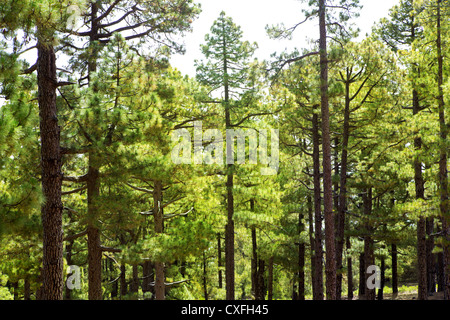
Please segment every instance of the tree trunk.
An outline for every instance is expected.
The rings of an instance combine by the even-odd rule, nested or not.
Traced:
[[[442,52],[441,27],[441,0],[437,0],[437,16],[436,14],[437,23],[436,30],[437,34],[436,45],[437,49],[438,71],[437,79],[438,81],[438,105],[439,115],[440,139],[439,179],[440,201],[440,216],[442,221],[443,241],[444,282],[444,297],[446,300],[450,299],[450,230],[449,232],[450,224],[448,186],[448,174],[447,170],[448,154],[447,138],[448,134],[448,128],[445,117],[444,82],[444,77],[443,62],[444,57]]]
[[[117,298],[118,294],[119,287],[118,283],[118,279],[115,278],[114,266],[114,262],[113,259],[110,258],[106,261],[108,261],[109,269],[109,280],[112,286],[111,291],[111,300],[115,300]]]
[[[347,260],[347,268],[348,288],[348,300],[353,300],[354,295],[353,294],[353,277],[352,262],[352,258],[350,254],[349,253]],[[347,249],[351,249],[351,246],[350,237],[347,237],[346,242]]]
[[[398,262],[397,264],[398,258],[397,245],[393,243],[391,246],[391,250],[392,270],[392,284],[393,298],[396,298],[398,294]]]
[[[31,293],[30,282],[28,278],[25,278],[24,281],[24,300],[31,300]]]
[[[127,283],[126,278],[126,267],[125,263],[122,263],[120,267],[120,272],[121,270],[120,277],[120,292],[121,298],[125,297],[128,293]]]
[[[223,287],[222,282],[222,254],[221,241],[221,237],[220,233],[217,234],[218,248],[218,287],[221,288]]]
[[[363,300],[365,299],[366,285],[365,266],[365,260],[364,258],[365,254],[363,253],[361,253],[359,257],[359,289],[358,296],[359,300]]]
[[[234,183],[234,164],[227,164],[226,168],[227,174],[226,188],[227,192],[227,221],[225,233],[225,270],[226,292],[226,300],[235,300],[235,266],[234,243],[234,197],[233,193]],[[232,127],[229,100],[229,84],[228,65],[227,44],[224,39],[223,44],[223,73],[224,77],[223,81],[224,89],[224,97],[225,121],[226,129],[231,129]],[[228,150],[228,148],[231,148],[231,144],[227,144],[227,150],[227,156],[230,153],[233,157],[231,150]]]
[[[205,300],[209,300],[208,294],[207,283],[207,261],[205,252],[203,252],[203,288],[204,298]]]
[[[143,278],[141,283],[142,289],[144,296],[145,296],[147,292],[151,292],[151,287],[150,285],[151,281],[151,277],[153,269],[153,267],[151,261],[145,261],[143,264]],[[147,299],[149,298],[144,298]]]
[[[258,281],[258,266],[257,247],[256,230],[254,226],[251,228],[252,248],[251,269],[251,282],[252,294],[256,300],[257,295]]]
[[[329,104],[328,95],[328,67],[327,44],[326,17],[326,0],[319,0],[319,18],[320,38],[319,42],[320,56],[320,66],[321,70],[320,74],[321,86],[321,104],[322,126],[323,165],[323,181],[324,203],[325,237],[326,259],[325,271],[326,277],[326,296],[327,300],[336,300],[336,276],[335,243],[335,225],[333,209],[332,178],[330,130]]]
[[[299,270],[298,273],[298,299],[301,300],[305,300],[305,271],[304,273],[305,265],[305,243],[300,243],[298,249],[298,266]]]
[[[322,227],[321,200],[320,173],[320,151],[319,147],[320,143],[318,117],[316,113],[313,113],[312,121],[313,133],[313,163],[314,205],[315,215],[314,219],[315,239],[314,247],[315,251],[315,264],[314,268],[316,285],[315,283],[316,292],[313,295],[314,300],[324,300],[323,287],[323,266]]]
[[[133,264],[132,267],[132,280],[130,286],[130,292],[133,293],[133,299],[137,300],[138,297],[137,297],[139,289],[138,267],[138,265],[137,264]]]
[[[309,237],[311,252],[310,258],[311,264],[311,276],[312,288],[313,296],[314,298],[317,294],[318,289],[317,286],[316,274],[315,270],[316,266],[315,259],[315,247],[314,230],[313,209],[313,205],[311,196],[308,195],[307,201],[308,205],[308,209],[309,231]]]
[[[425,218],[420,217],[417,224],[417,248],[418,270],[418,300],[427,300],[427,271],[426,267],[427,263],[426,258],[426,225]],[[414,162],[415,195],[417,199],[424,199],[424,181],[422,171],[422,163],[416,155]],[[417,115],[420,110],[419,99],[417,91],[413,89],[413,115]],[[416,152],[420,150],[422,145],[422,141],[420,137],[414,138],[414,144]]]
[[[273,300],[273,272],[274,262],[274,258],[272,255],[269,259],[268,266],[268,300]]]
[[[263,259],[259,259],[258,262],[257,280],[256,295],[256,300],[264,300],[265,298],[265,292],[266,290],[264,278],[265,268],[265,262]]]
[[[164,232],[164,226],[163,211],[161,206],[162,200],[162,181],[154,181],[153,197],[154,213],[155,233],[159,234]],[[155,261],[155,294],[156,300],[165,300],[165,280],[164,261]]]
[[[383,257],[381,257],[381,267],[380,265],[381,272],[380,287],[378,290],[377,300],[383,300],[384,296],[384,291],[383,293],[385,282],[385,258]]]
[[[51,39],[42,39],[41,31],[38,27],[38,58],[37,62],[38,96],[40,123],[42,190],[45,201],[41,209],[41,214],[43,234],[42,300],[62,300],[64,283],[63,276],[63,242],[62,215],[63,205],[61,200],[62,174],[61,168],[62,164],[60,146],[60,129],[58,122],[56,100],[56,58]]]
[[[368,187],[363,194],[364,215],[367,219],[364,238],[364,249],[365,271],[365,286],[367,283],[368,279],[372,274],[367,273],[367,269],[372,265],[375,265],[374,248],[374,241],[372,237],[373,230],[372,223],[370,222],[372,211],[372,187]],[[375,289],[370,289],[366,287],[365,292],[365,300],[375,300],[376,293]]]
[[[303,214],[299,212],[298,221],[298,232],[299,236],[298,253],[298,299],[301,300],[305,300],[305,243],[300,240],[300,237],[301,233],[304,229],[304,224],[302,220],[303,218]]]
[[[426,218],[426,247],[427,275],[427,279],[428,293],[431,294],[436,292],[436,261],[435,263],[436,258],[436,254],[433,253],[434,243],[434,236],[432,235],[434,231],[434,218]]]
[[[100,238],[100,231],[97,226],[98,224],[98,208],[97,203],[100,191],[99,180],[99,172],[94,154],[89,154],[89,165],[87,185],[88,217],[88,225],[87,229],[88,243],[88,294],[89,300],[102,300],[102,291],[101,280],[102,282],[101,266],[102,252]]]
[[[341,157],[340,183],[339,201],[336,230],[336,265],[339,272],[337,279],[337,291],[336,293],[337,299],[340,299],[342,292],[342,280],[343,256],[345,221],[345,212],[347,208],[347,184],[348,148],[350,124],[350,88],[349,71],[347,68],[347,77],[345,95],[344,121],[343,126],[342,148]]]

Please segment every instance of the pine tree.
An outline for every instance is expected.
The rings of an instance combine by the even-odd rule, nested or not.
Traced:
[[[256,48],[256,44],[252,44],[242,41],[242,32],[239,26],[235,25],[231,18],[227,17],[223,11],[211,28],[211,34],[207,34],[205,37],[206,44],[201,49],[207,60],[206,62],[197,62],[197,78],[200,83],[207,85],[213,90],[221,89],[223,97],[219,103],[223,105],[226,130],[238,126],[240,121],[232,118],[232,114],[235,112],[239,114],[245,112],[236,101],[238,101],[243,93],[242,91],[246,86],[246,79],[249,60]],[[234,225],[234,196],[233,192],[234,184],[235,165],[229,163],[226,168],[227,210],[227,221],[225,233],[225,271],[227,300],[235,300],[235,290]],[[231,151],[227,149],[227,154]]]

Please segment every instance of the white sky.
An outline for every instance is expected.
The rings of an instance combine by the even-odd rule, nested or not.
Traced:
[[[212,24],[218,17],[221,11],[225,11],[226,15],[231,17],[236,24],[241,26],[244,33],[243,39],[252,42],[258,42],[259,48],[255,55],[260,59],[268,59],[273,52],[283,52],[286,48],[291,49],[296,47],[300,49],[307,47],[307,39],[315,38],[318,33],[317,22],[313,20],[309,23],[301,26],[295,31],[293,40],[270,40],[265,31],[265,26],[283,23],[286,27],[290,27],[303,20],[302,10],[307,4],[299,0],[195,0],[202,5],[202,11],[198,19],[193,22],[193,33],[188,33],[184,39],[186,46],[186,55],[174,55],[171,59],[172,65],[177,68],[184,74],[195,77],[194,59],[204,59],[199,49],[204,42],[204,37],[209,31]],[[359,0],[363,7],[358,18],[354,22],[360,28],[362,36],[370,32],[374,23],[387,16],[390,8],[399,2],[398,0]]]

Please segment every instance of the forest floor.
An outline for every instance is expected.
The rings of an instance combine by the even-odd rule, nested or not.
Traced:
[[[412,283],[410,284],[403,285],[399,288],[399,292],[396,297],[393,297],[392,290],[392,289],[388,287],[386,293],[384,293],[384,299],[387,300],[417,300],[418,298],[418,288],[417,283]],[[432,294],[434,295],[429,296],[427,300],[444,300],[444,296],[443,292],[436,292]]]
[[[392,293],[392,288],[389,287],[385,287],[385,291],[383,295],[384,300],[418,300],[418,289],[417,284],[411,283],[410,284],[402,285],[399,289],[398,295],[394,297]],[[432,294],[434,295],[429,296],[427,300],[444,300],[444,296],[443,292],[436,292]],[[358,294],[356,291],[354,294],[355,298],[353,299],[358,299]]]
[[[398,294],[396,298],[393,299],[392,294],[385,294],[385,299],[388,300],[417,300],[418,296],[417,291],[414,291],[410,292],[402,292]],[[444,300],[443,292],[435,292],[433,295],[428,297],[428,300]]]

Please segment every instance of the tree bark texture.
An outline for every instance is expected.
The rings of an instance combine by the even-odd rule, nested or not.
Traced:
[[[60,144],[60,128],[58,124],[56,97],[57,80],[56,75],[56,55],[49,39],[39,39],[37,44],[38,52],[37,68],[38,86],[38,98],[40,122],[41,154],[42,189],[45,201],[41,209],[41,214],[43,233],[42,297],[43,300],[62,300],[64,283],[63,276],[63,242],[62,215],[63,205],[61,199],[62,176],[61,165],[62,167]]]

